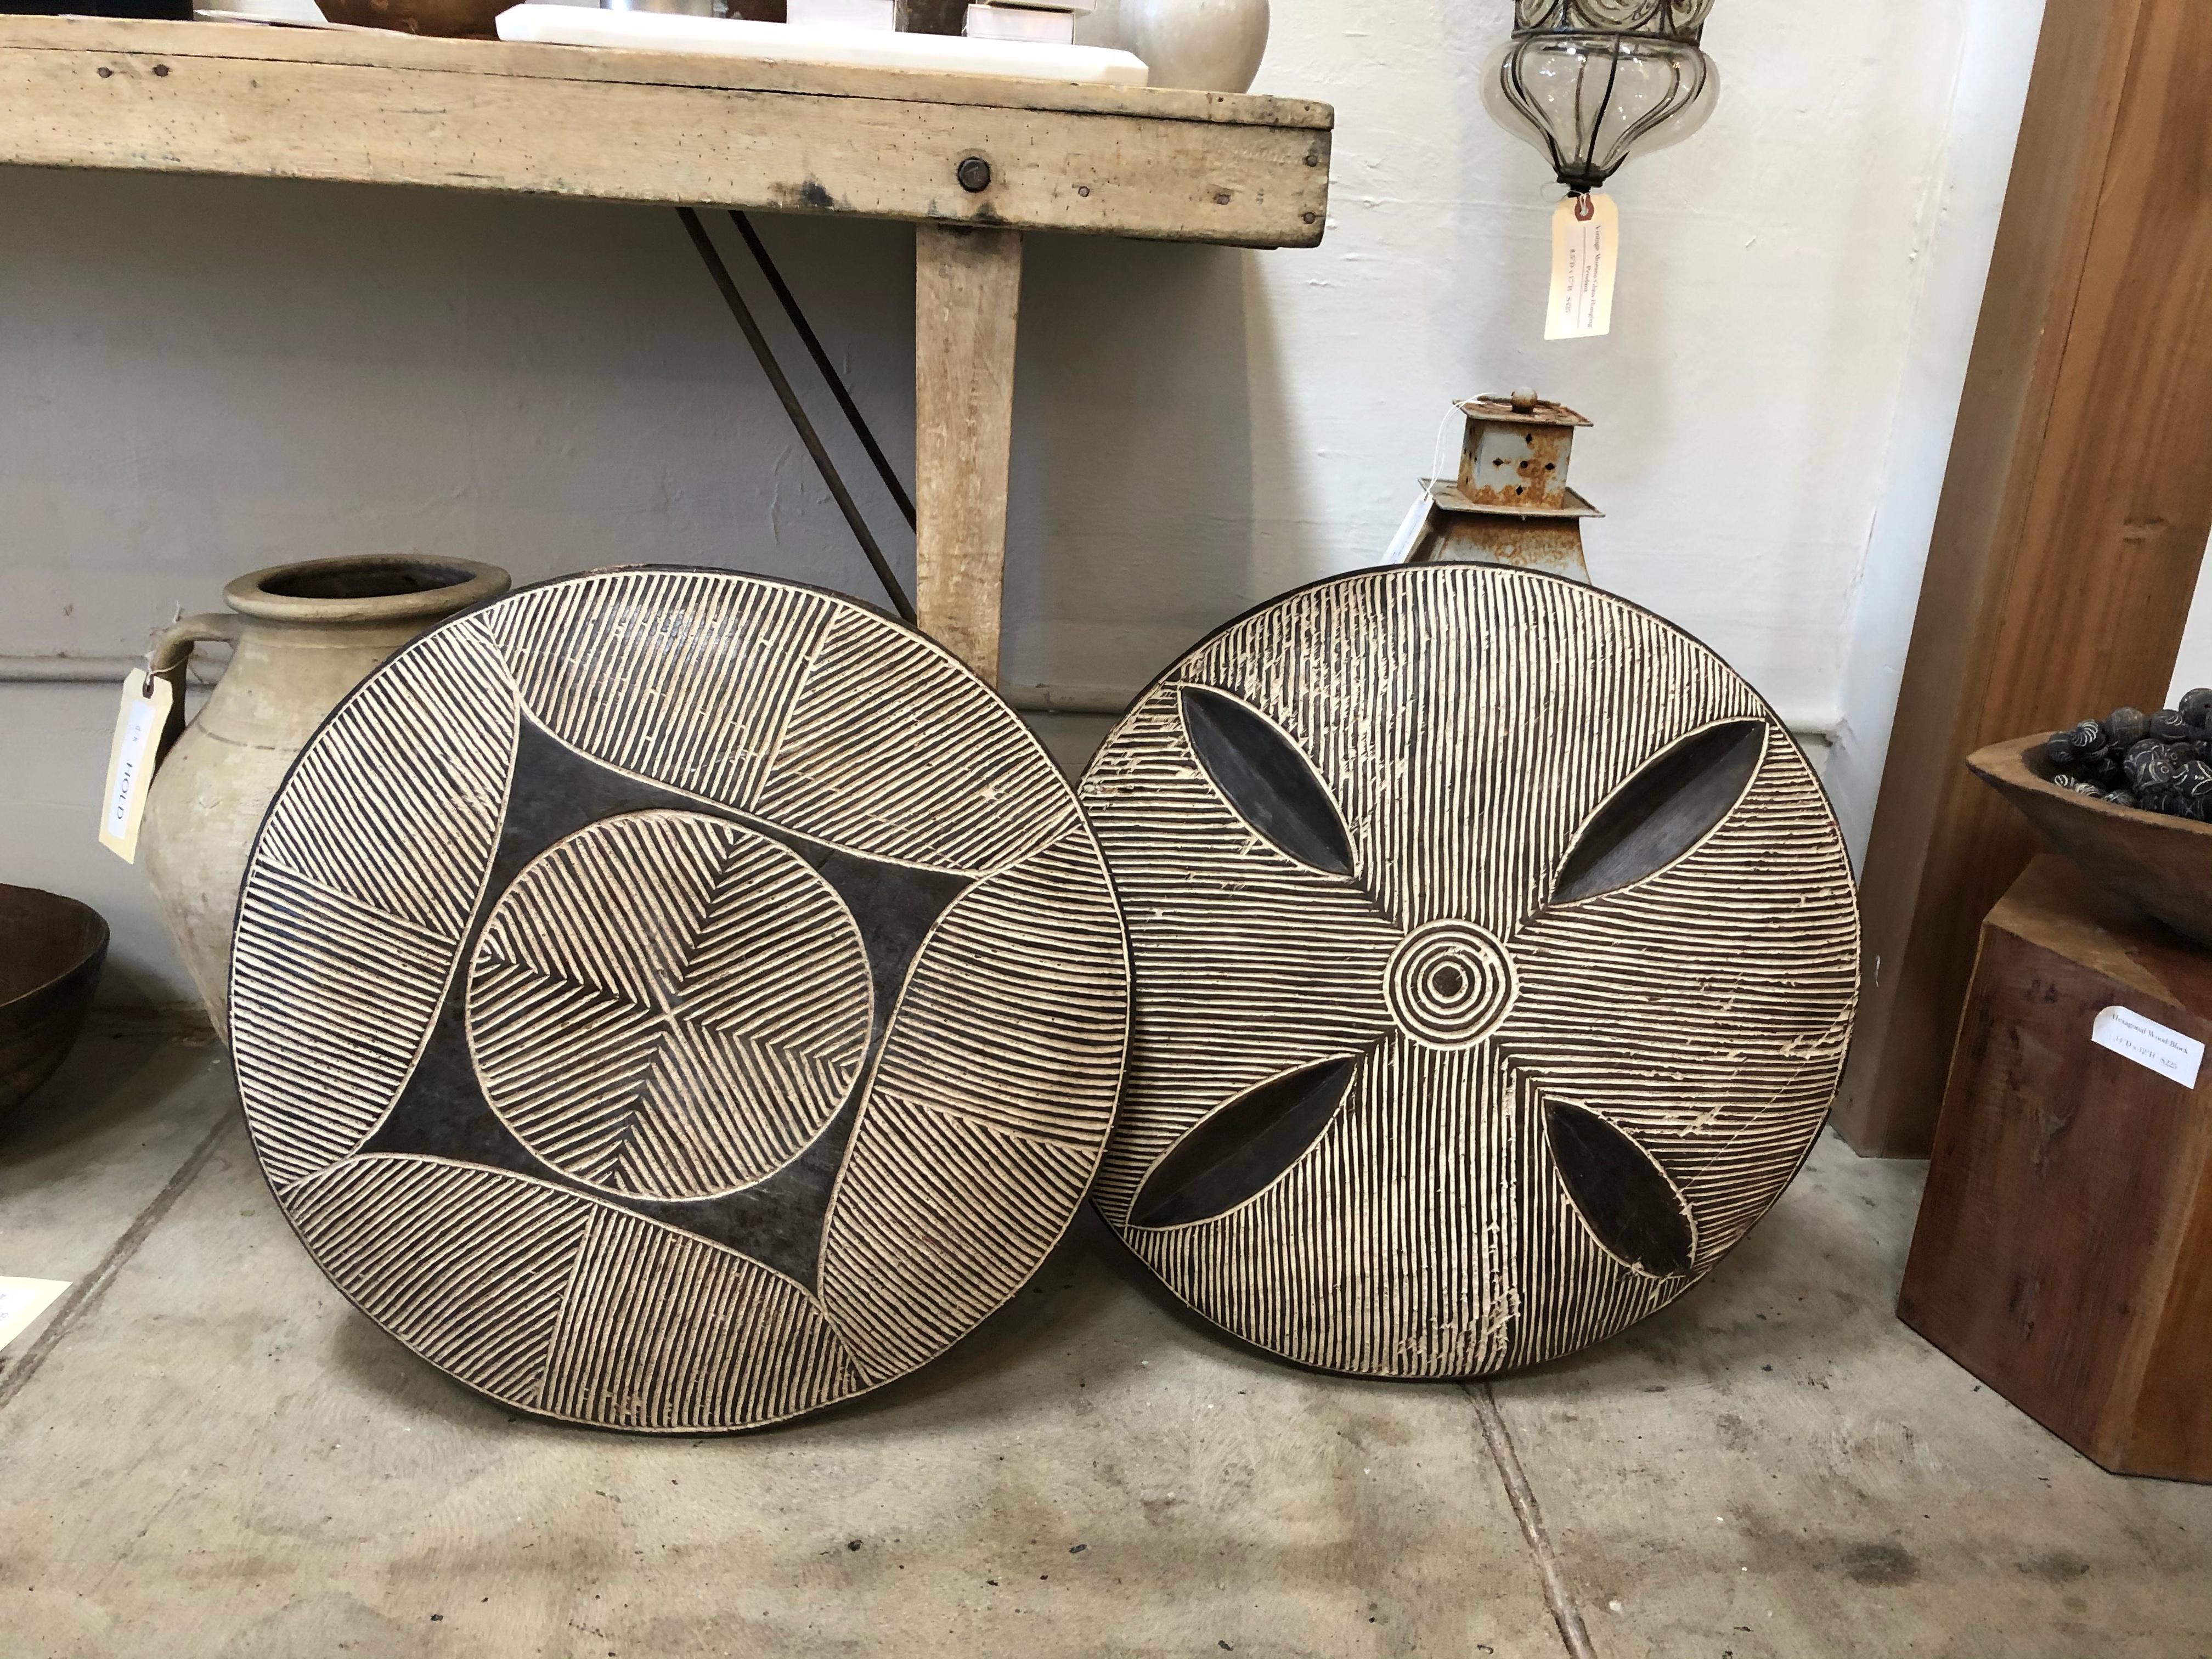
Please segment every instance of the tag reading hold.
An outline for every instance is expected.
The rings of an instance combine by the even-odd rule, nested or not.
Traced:
[[[2100,1010],[2094,1019],[2092,1042],[2172,1079],[2186,1089],[2195,1089],[2204,1053],[2204,1043],[2122,1006],[2112,1006]]]
[[[0,1277],[0,1349],[3,1349],[69,1288],[69,1282],[32,1279]]]
[[[1588,337],[1609,334],[1619,248],[1618,204],[1601,191],[1562,199],[1553,215],[1553,262],[1545,337],[1549,340]]]
[[[126,676],[112,744],[99,832],[100,842],[128,863],[133,862],[145,801],[175,694],[169,678],[135,668]]]

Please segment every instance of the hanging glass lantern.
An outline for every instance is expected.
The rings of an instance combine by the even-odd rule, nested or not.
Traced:
[[[1713,0],[1518,0],[1514,36],[1492,60],[1483,85],[1484,101],[1495,120],[1548,157],[1560,182],[1577,196],[1597,190],[1627,159],[1680,142],[1703,126],[1718,97],[1717,72],[1698,42]]]

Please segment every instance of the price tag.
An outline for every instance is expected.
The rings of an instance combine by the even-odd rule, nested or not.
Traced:
[[[124,681],[122,701],[112,743],[99,834],[100,842],[127,862],[133,862],[147,793],[168,723],[175,694],[169,678],[134,668]]]
[[[1382,560],[1384,564],[1405,563],[1423,541],[1430,522],[1433,504],[1431,496],[1425,487],[1402,520]]]
[[[1619,251],[1619,219],[1617,204],[1601,191],[1570,197],[1560,202],[1553,216],[1553,262],[1546,330],[1547,339],[1565,339],[1603,336],[1609,332]]]
[[[2196,1088],[2205,1044],[2122,1006],[2112,1006],[2099,1012],[2093,1024],[2093,1042],[2128,1058],[2172,1079],[2188,1090]]]
[[[28,1327],[69,1287],[69,1282],[31,1279],[0,1277],[0,1349],[3,1349]]]

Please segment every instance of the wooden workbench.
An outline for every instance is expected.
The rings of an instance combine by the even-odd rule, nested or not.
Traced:
[[[923,627],[995,679],[1022,232],[1042,229],[1257,246],[1312,246],[1324,233],[1333,112],[1301,100],[1000,80],[946,74],[763,64],[656,53],[224,24],[0,16],[0,163],[416,185],[532,195],[907,219],[917,222],[917,601]],[[988,163],[988,184],[970,191],[958,175],[970,157]]]

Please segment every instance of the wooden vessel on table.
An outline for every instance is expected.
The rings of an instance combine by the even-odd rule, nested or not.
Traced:
[[[2051,783],[2044,750],[2049,733],[2013,738],[1980,750],[1968,757],[1967,767],[1997,790],[2075,866],[2133,908],[2148,914],[2200,944],[2212,945],[2212,824],[2116,805]]]
[[[0,884],[0,1113],[6,1113],[31,1094],[57,1070],[79,1036],[98,985],[109,942],[109,928],[100,914],[75,899],[32,888]]]

